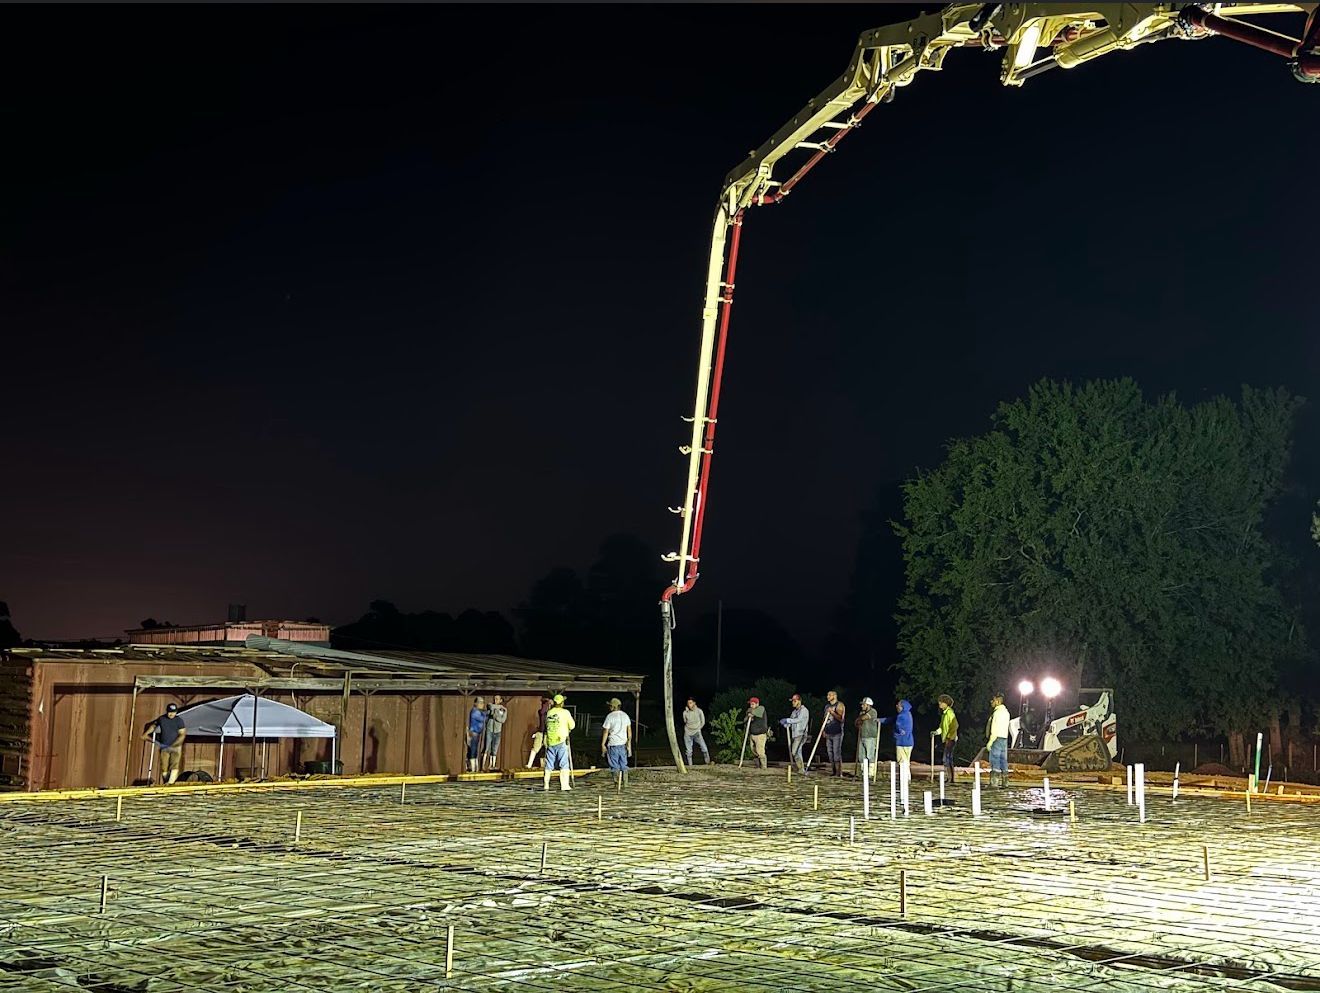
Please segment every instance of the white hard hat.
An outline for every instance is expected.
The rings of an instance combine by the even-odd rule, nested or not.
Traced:
[[[873,706],[873,702],[872,698],[868,697],[864,697],[861,703],[865,706]]]

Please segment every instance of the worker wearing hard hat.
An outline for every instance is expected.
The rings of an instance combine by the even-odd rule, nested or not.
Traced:
[[[882,722],[871,697],[864,697],[861,702],[861,708],[855,722],[858,735],[857,760],[859,764],[867,762],[866,770],[875,770],[878,757],[878,742]]]
[[[753,756],[761,769],[767,769],[766,743],[769,731],[767,712],[757,696],[749,697],[747,710],[745,716]]]
[[[545,739],[546,751],[544,777],[544,790],[548,791],[552,772],[558,771],[561,791],[571,790],[571,762],[569,738],[571,732],[575,727],[575,722],[571,714],[564,706],[565,699],[562,694],[556,694],[551,701],[553,705],[547,713]]]
[[[1008,771],[1008,743],[1010,716],[1002,693],[995,693],[991,700],[992,713],[987,726],[987,747],[991,771],[990,782],[991,786],[1006,787]]]

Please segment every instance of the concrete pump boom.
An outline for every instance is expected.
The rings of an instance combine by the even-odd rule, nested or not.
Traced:
[[[666,725],[675,763],[684,772],[673,721],[672,660],[673,598],[691,589],[697,580],[724,361],[744,213],[748,208],[778,203],[881,102],[888,102],[923,70],[939,70],[953,49],[1003,50],[1000,81],[1014,87],[1053,68],[1070,69],[1109,53],[1163,40],[1200,40],[1217,34],[1283,56],[1298,81],[1320,82],[1320,3],[1167,4],[1149,3],[1014,3],[1010,4],[950,4],[939,11],[863,32],[845,71],[726,176],[714,219],[702,315],[702,330],[689,443],[679,449],[688,459],[683,505],[669,508],[683,521],[679,549],[663,557],[677,566],[676,579],[662,594]],[[1300,39],[1286,36],[1242,18],[1278,13],[1302,13],[1307,16]],[[811,153],[787,178],[777,178],[776,169],[794,152]]]

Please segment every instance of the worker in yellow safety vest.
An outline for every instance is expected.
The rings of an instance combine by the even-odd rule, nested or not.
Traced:
[[[570,734],[575,727],[575,722],[571,713],[563,707],[566,698],[561,694],[556,694],[552,701],[553,705],[546,715],[545,745],[546,749],[544,772],[544,790],[549,791],[552,771],[558,771],[561,791],[571,791],[571,759],[569,739]]]

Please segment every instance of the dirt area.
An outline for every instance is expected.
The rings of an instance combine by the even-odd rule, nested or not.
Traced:
[[[1063,811],[1071,798],[1078,818],[1044,813],[1040,786],[984,792],[982,818],[972,818],[965,783],[948,791],[953,804],[924,815],[921,780],[915,781],[910,815],[889,820],[888,781],[877,783],[871,821],[862,818],[860,784],[715,767],[691,772],[640,770],[622,796],[604,774],[585,778],[572,793],[542,793],[539,781],[416,785],[385,787],[139,797],[126,801],[118,823],[113,799],[0,803],[0,991],[235,991],[598,990],[975,990],[981,993],[1074,990],[1320,990],[1320,806],[1260,803],[1248,817],[1240,804],[1213,799],[1150,797],[1144,825],[1121,793],[1054,788],[1050,806]],[[454,928],[452,975],[445,977],[448,928]],[[1207,845],[1212,879],[1203,878]]]

